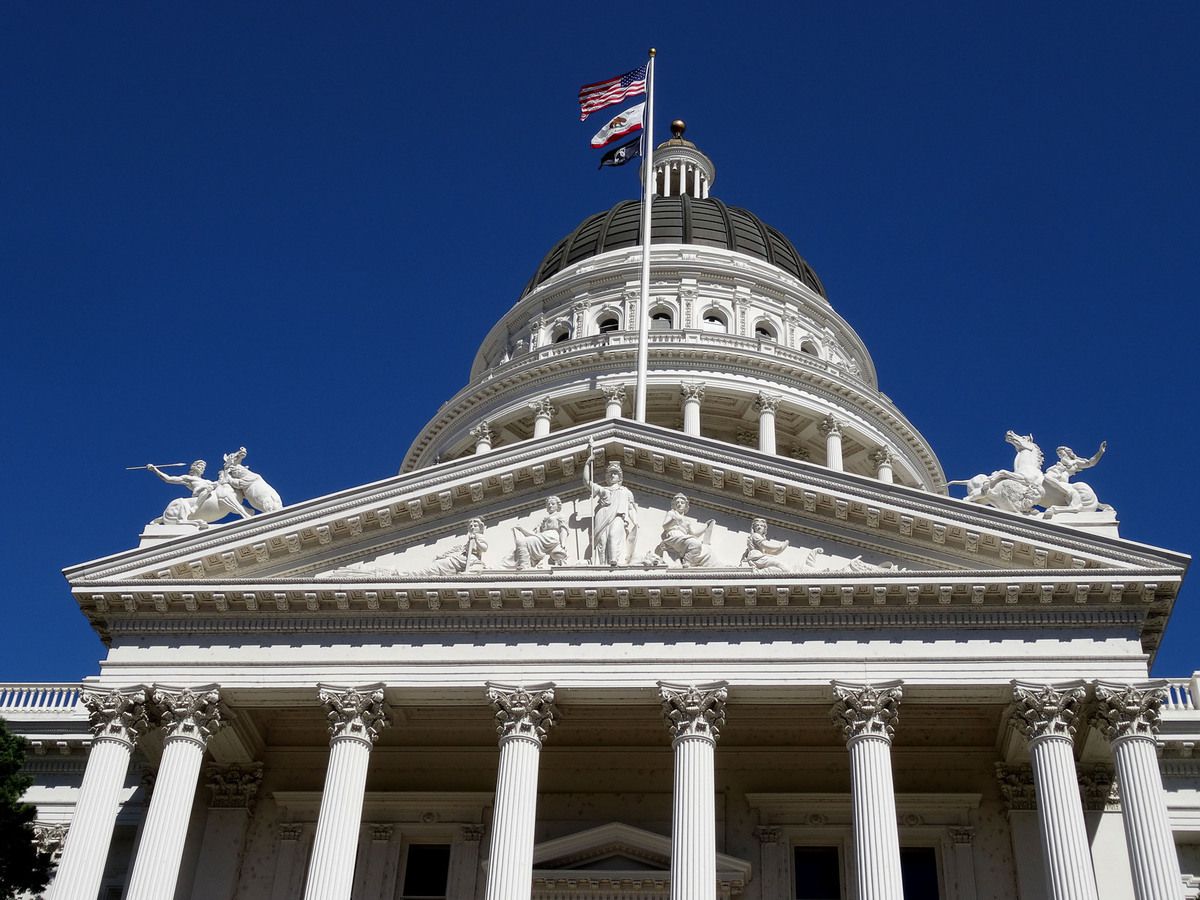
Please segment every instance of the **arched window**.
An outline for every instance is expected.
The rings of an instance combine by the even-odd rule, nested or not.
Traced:
[[[719,333],[728,333],[728,326],[726,317],[720,310],[713,308],[704,312],[701,319],[701,328],[704,330]]]
[[[650,330],[663,330],[673,328],[673,318],[671,312],[667,309],[659,308],[651,311],[650,322]]]
[[[566,341],[571,338],[571,331],[569,326],[563,322],[554,326],[551,333],[551,343],[557,343]]]
[[[617,332],[620,328],[620,323],[618,317],[610,314],[601,317],[597,324],[598,332],[602,334]]]
[[[777,339],[777,334],[775,328],[771,323],[765,320],[761,320],[755,324],[754,332],[755,337],[760,340],[768,340],[773,341]]]
[[[803,339],[800,344],[800,352],[820,358],[816,343],[809,339]]]

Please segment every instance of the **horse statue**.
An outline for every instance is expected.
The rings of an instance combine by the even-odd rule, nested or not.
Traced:
[[[965,501],[990,506],[1006,511],[1029,515],[1034,513],[1034,509],[1042,495],[1042,484],[1045,476],[1041,468],[1044,461],[1044,455],[1031,435],[1020,435],[1009,429],[1004,439],[1017,450],[1011,470],[997,470],[989,474],[981,474],[965,480],[948,481],[946,485],[963,484],[969,489]]]
[[[1069,481],[1073,475],[1096,464],[1106,451],[1106,442],[1102,442],[1096,454],[1089,458],[1079,457],[1070,447],[1057,447],[1058,461],[1043,472],[1044,455],[1031,435],[1019,435],[1010,430],[1004,439],[1017,450],[1012,469],[977,475],[969,479],[949,481],[947,485],[962,484],[967,486],[967,501],[1025,515],[1041,515],[1048,519],[1063,513],[1113,511],[1111,506],[1099,503],[1094,490],[1087,483]]]
[[[283,505],[279,494],[259,475],[242,463],[248,452],[245,447],[241,447],[236,451],[222,456],[224,464],[219,477],[220,482],[231,486],[240,504],[243,500],[259,512],[270,513],[281,509]]]
[[[204,460],[195,460],[189,469],[188,474],[177,476],[165,474],[155,465],[146,465],[148,469],[165,482],[182,485],[192,492],[190,497],[176,498],[169,503],[162,515],[153,520],[150,524],[183,524],[204,528],[232,513],[248,519],[252,514],[241,502],[232,486],[222,480],[215,482],[202,478],[207,466]]]

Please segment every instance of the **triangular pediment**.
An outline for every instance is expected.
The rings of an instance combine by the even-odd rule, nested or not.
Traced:
[[[744,448],[623,419],[601,421],[363,486],[73,567],[65,572],[84,609],[193,610],[211,601],[219,610],[264,603],[279,609],[376,609],[383,596],[405,609],[411,597],[435,609],[448,599],[460,607],[600,606],[657,605],[669,595],[685,606],[700,596],[716,607],[735,595],[746,606],[759,602],[855,605],[1109,602],[1111,589],[1168,607],[1188,562],[1182,555]],[[597,535],[606,524],[582,476],[592,443],[598,481],[609,463],[620,463],[633,502],[622,509],[633,548],[617,565],[597,565]],[[686,495],[691,507],[671,525],[672,498]],[[560,497],[564,506],[555,516],[546,510],[549,496]],[[766,520],[766,534],[752,541],[754,519]],[[481,519],[484,531],[472,537],[470,522]]]

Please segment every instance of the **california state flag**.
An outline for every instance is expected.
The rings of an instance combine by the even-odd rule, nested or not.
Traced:
[[[615,116],[599,130],[591,140],[591,147],[596,148],[601,148],[643,128],[643,118],[645,106],[645,102],[634,106]]]

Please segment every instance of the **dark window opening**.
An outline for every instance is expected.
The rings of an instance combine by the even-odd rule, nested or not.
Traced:
[[[900,859],[904,900],[939,900],[939,885],[937,855],[935,848],[929,847],[909,847],[900,849]]]
[[[755,327],[755,335],[758,339],[765,340],[776,340],[776,335],[775,331],[768,323],[758,323]]]
[[[794,888],[793,895],[796,900],[841,900],[842,895],[841,882],[841,867],[839,847],[829,847],[799,846],[794,848]]]
[[[619,330],[619,320],[615,317],[609,317],[602,320],[598,323],[598,329],[599,333],[611,333]]]
[[[569,328],[564,327],[559,327],[553,332],[552,341],[555,343],[563,342],[569,340],[571,336]]]
[[[709,311],[704,314],[702,318],[702,329],[717,332],[727,332],[727,322],[723,315],[716,311]]]
[[[668,312],[662,311],[652,313],[650,325],[651,330],[671,329],[673,325],[672,315]]]
[[[451,847],[447,844],[413,844],[408,847],[405,860],[403,886],[401,900],[444,900],[447,889]]]
[[[811,341],[805,340],[800,343],[800,352],[814,356],[818,356],[816,345]]]

